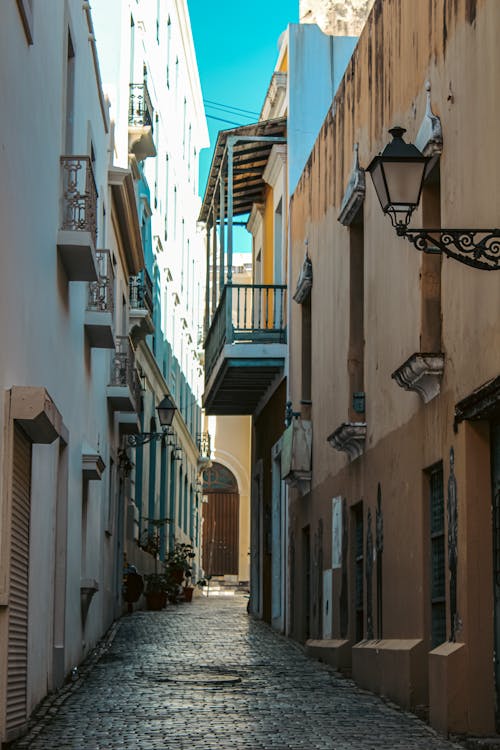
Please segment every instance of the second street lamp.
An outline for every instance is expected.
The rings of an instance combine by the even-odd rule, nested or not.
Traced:
[[[170,397],[167,394],[156,408],[160,424],[163,429],[162,432],[150,432],[133,435],[128,435],[128,444],[133,447],[141,446],[155,440],[160,440],[173,434],[171,427],[174,415],[177,408]]]
[[[464,264],[480,270],[500,270],[500,229],[485,229],[425,228],[409,229],[408,226],[413,212],[419,204],[428,160],[413,144],[404,142],[402,135],[407,131],[400,127],[394,127],[389,131],[394,138],[383,151],[372,160],[367,169],[371,176],[376,193],[383,211],[388,214],[398,235],[407,238],[418,250],[428,253],[442,253]]]

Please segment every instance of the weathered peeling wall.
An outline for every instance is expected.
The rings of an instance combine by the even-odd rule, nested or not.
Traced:
[[[359,36],[375,0],[300,0],[299,7],[299,19],[301,23],[316,23],[324,33],[340,36]]]
[[[430,614],[428,500],[423,471],[442,459],[445,487],[449,476],[449,450],[454,447],[458,494],[459,540],[458,608],[461,627],[456,639],[467,645],[466,702],[462,718],[464,730],[486,732],[493,729],[492,631],[483,625],[492,615],[491,528],[487,519],[491,493],[488,477],[472,470],[488,440],[463,424],[453,433],[454,404],[500,372],[500,315],[499,274],[477,271],[443,258],[441,277],[442,315],[442,349],[446,357],[440,396],[425,406],[417,394],[401,390],[390,374],[420,348],[422,256],[406,241],[397,237],[379,205],[368,176],[364,209],[364,319],[364,369],[367,433],[365,455],[352,462],[329,446],[325,438],[349,418],[350,388],[347,365],[349,346],[349,230],[336,221],[352,164],[353,146],[358,141],[360,164],[365,167],[389,140],[387,129],[396,124],[406,127],[408,140],[414,140],[425,112],[425,81],[430,80],[433,111],[441,117],[444,145],[440,162],[442,227],[497,226],[500,180],[497,167],[500,155],[496,124],[500,115],[500,102],[493,94],[500,79],[500,58],[496,31],[500,26],[500,4],[494,0],[376,0],[291,202],[291,287],[295,284],[302,264],[306,239],[313,266],[312,313],[312,363],[313,479],[310,497],[292,502],[292,526],[296,540],[306,524],[313,528],[323,518],[326,530],[324,560],[330,556],[331,497],[342,494],[350,508],[361,499],[374,520],[378,483],[381,487],[384,516],[384,638],[422,638],[428,651]],[[301,306],[292,303],[290,327],[290,397],[297,408],[301,398]],[[338,613],[340,581],[338,572],[334,572],[333,607]],[[353,639],[353,608],[351,579],[349,638]],[[422,226],[421,212],[415,214],[413,226]],[[339,637],[338,615],[334,616],[334,637]]]

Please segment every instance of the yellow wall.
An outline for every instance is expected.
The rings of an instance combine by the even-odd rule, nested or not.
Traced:
[[[281,62],[279,66],[278,67],[278,72],[288,72],[288,50],[286,50],[284,54]]]
[[[273,189],[268,186],[266,190],[266,194],[264,204],[264,231],[263,254],[262,262],[263,262],[263,284],[274,284],[274,219],[273,196]]]

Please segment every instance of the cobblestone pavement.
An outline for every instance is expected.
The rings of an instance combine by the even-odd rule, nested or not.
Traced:
[[[38,722],[15,749],[46,750],[225,750],[316,750],[449,750],[462,747],[445,740],[411,714],[400,711],[361,689],[328,667],[305,657],[300,647],[246,615],[246,599],[239,596],[229,599],[200,597],[191,604],[172,605],[162,612],[139,612],[123,618],[112,644],[71,690],[40,712]]]

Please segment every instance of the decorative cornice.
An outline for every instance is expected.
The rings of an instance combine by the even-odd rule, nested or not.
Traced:
[[[440,353],[417,353],[410,356],[398,369],[393,372],[391,376],[402,389],[418,392],[426,404],[440,393],[440,383],[444,370],[444,354]]]
[[[306,249],[306,252],[299,276],[295,292],[292,298],[299,304],[303,304],[309,296],[313,282],[313,271],[312,264]]]
[[[416,138],[415,144],[420,151],[427,157],[439,156],[442,152],[443,146],[443,138],[441,122],[440,118],[432,112],[431,103],[431,85],[428,80],[425,85],[427,96],[426,111]]]
[[[254,237],[262,224],[264,212],[264,203],[254,203],[247,223],[246,228]]]
[[[287,72],[275,71],[272,76],[259,119],[269,119],[280,116],[283,103],[286,97],[287,81]]]
[[[354,153],[353,164],[349,180],[342,202],[340,212],[338,217],[338,221],[345,226],[350,226],[354,220],[364,201],[365,193],[365,171],[360,167],[358,153],[359,147],[356,142],[354,145]]]
[[[284,175],[284,169],[286,165],[287,153],[287,144],[273,144],[266,166],[263,173],[262,178],[265,182],[273,188],[276,187],[279,177]]]
[[[363,454],[366,440],[367,430],[367,426],[366,422],[347,422],[340,425],[327,439],[331,446],[338,451],[343,451],[347,453],[351,462]]]

